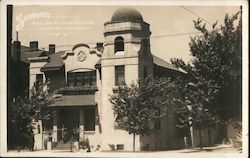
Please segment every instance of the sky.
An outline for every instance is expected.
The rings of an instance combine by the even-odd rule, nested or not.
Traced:
[[[88,6],[84,5],[76,6],[72,6],[33,5],[22,6],[14,5],[13,14],[13,40],[16,40],[16,31],[18,31],[18,38],[22,45],[29,46],[30,41],[39,41],[39,48],[47,50],[49,44],[56,44],[56,51],[68,50],[78,43],[85,43],[91,45],[97,42],[103,42],[104,38],[103,34],[104,28],[104,23],[111,20],[111,18],[116,9],[120,8],[122,6]],[[144,21],[150,24],[151,36],[151,53],[169,62],[171,58],[180,58],[187,62],[191,59],[189,48],[190,36],[198,35],[198,31],[194,29],[194,25],[193,20],[197,20],[198,17],[202,18],[207,25],[208,29],[211,29],[211,25],[217,21],[219,27],[222,23],[226,14],[232,15],[240,10],[239,6],[134,6],[128,6],[137,9],[141,14]]]

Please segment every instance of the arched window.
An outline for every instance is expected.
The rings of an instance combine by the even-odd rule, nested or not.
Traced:
[[[74,87],[87,85],[96,86],[96,72],[94,71],[89,71],[87,72],[68,72],[67,78],[67,82],[68,86],[72,86]]]
[[[114,43],[114,47],[115,53],[119,51],[124,51],[124,39],[120,36],[118,37],[116,37]]]

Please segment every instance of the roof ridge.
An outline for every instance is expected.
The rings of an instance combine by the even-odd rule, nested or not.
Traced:
[[[151,55],[153,56],[153,63],[159,66],[169,69],[177,71],[180,71],[181,72],[179,69],[172,64],[155,55]]]

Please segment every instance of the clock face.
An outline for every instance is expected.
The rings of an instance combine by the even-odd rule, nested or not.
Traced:
[[[77,55],[78,62],[79,61],[81,62],[85,60],[87,56],[86,53],[85,53],[82,51],[80,51]]]

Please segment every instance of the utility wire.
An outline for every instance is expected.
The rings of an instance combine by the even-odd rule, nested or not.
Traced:
[[[183,6],[179,6],[184,9],[193,15],[194,15],[199,18],[201,19],[212,26],[214,25],[205,19],[201,17],[200,16],[189,9]]]
[[[161,38],[170,37],[181,36],[190,35],[199,34],[202,32],[191,32],[187,33],[181,33],[175,34],[161,35],[153,36],[150,38]]]
[[[143,38],[140,38],[140,40],[143,39],[157,39],[161,38],[174,37],[182,36],[193,35],[202,34],[199,32],[189,32],[185,33],[180,33],[174,34],[158,35],[154,36],[146,38],[147,37]],[[70,44],[68,45],[56,45],[56,48],[68,47],[72,47],[76,45],[77,44]],[[102,42],[82,42],[85,44],[89,45],[99,43],[104,43]],[[48,47],[39,47],[39,49],[43,50],[42,49],[50,48]],[[106,42],[107,43],[105,44],[114,43],[113,41],[110,41]],[[116,40],[116,42],[120,42],[123,40]]]

